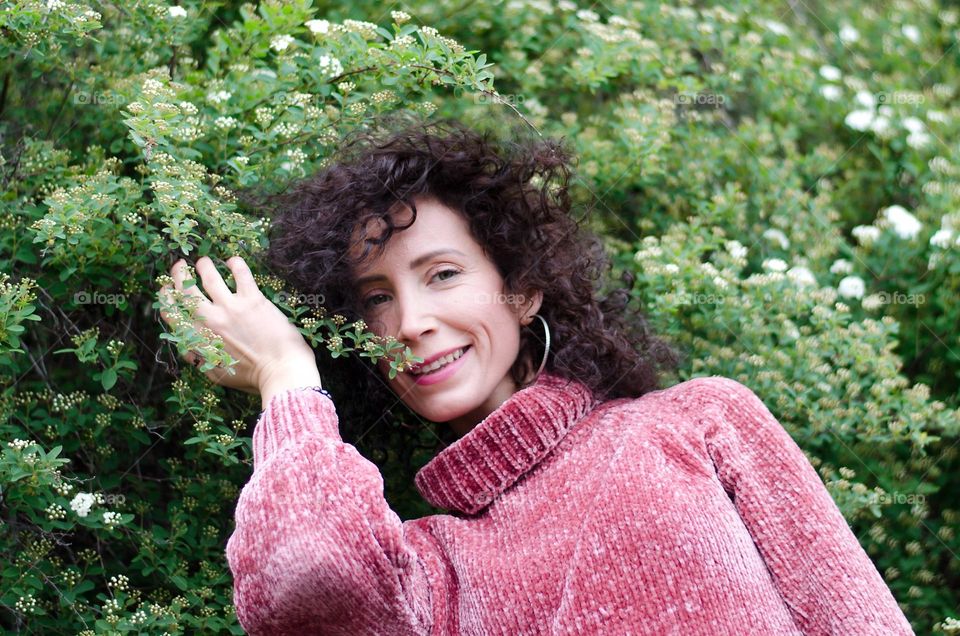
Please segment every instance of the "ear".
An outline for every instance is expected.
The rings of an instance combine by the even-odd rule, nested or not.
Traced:
[[[525,304],[521,303],[520,310],[521,308],[520,319],[521,325],[525,326],[534,320],[533,316],[537,313],[542,305],[543,297],[543,292],[539,290],[535,290],[532,294],[525,297]]]

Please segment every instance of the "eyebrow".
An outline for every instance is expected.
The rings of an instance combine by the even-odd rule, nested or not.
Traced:
[[[413,270],[429,260],[437,256],[449,253],[455,254],[466,258],[466,254],[458,250],[451,248],[443,248],[426,253],[412,260],[409,265],[410,269]],[[359,278],[355,281],[356,286],[361,286],[367,283],[386,280],[387,276],[381,274],[379,275],[372,275]]]

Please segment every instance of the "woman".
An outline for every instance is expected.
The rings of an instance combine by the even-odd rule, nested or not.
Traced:
[[[642,316],[627,316],[625,293],[600,296],[595,286],[606,265],[600,242],[569,218],[567,153],[553,142],[499,146],[453,121],[403,130],[381,143],[370,144],[292,188],[280,201],[269,258],[299,290],[323,293],[326,302],[363,321],[378,335],[393,335],[425,361],[390,378],[382,360],[377,373],[358,367],[355,387],[370,391],[333,399],[322,387],[313,352],[283,314],[261,294],[242,258],[229,259],[238,293],[231,292],[207,257],[196,263],[208,300],[196,286],[185,291],[200,300],[199,313],[240,361],[237,376],[207,371],[213,381],[261,394],[264,410],[253,432],[254,471],[236,507],[236,527],[226,546],[239,621],[252,634],[912,634],[910,625],[801,450],[747,386],[723,377],[697,378],[660,390],[657,371],[677,365],[677,353],[649,333]],[[415,486],[428,502],[450,512],[402,522],[386,504],[380,471],[341,438],[342,407],[352,400],[379,418],[377,396],[393,395],[423,419],[446,426],[457,437],[416,474]],[[185,272],[180,261],[173,269],[174,285],[181,290]]]

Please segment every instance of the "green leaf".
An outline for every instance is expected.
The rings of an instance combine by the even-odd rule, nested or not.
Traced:
[[[101,384],[105,391],[109,391],[116,383],[117,379],[117,375],[115,369],[110,368],[104,371],[100,378]]]
[[[79,268],[75,266],[67,266],[59,273],[59,279],[61,282],[65,281],[73,275]]]
[[[189,582],[183,577],[179,575],[169,575],[169,579],[182,591],[187,591],[190,587]]]

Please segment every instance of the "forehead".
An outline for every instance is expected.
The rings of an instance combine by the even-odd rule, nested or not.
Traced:
[[[435,198],[419,197],[415,201],[417,212],[416,220],[408,227],[393,232],[382,254],[377,255],[373,247],[364,262],[357,267],[358,275],[366,271],[382,261],[394,262],[403,259],[401,264],[405,267],[407,262],[429,249],[445,246],[455,247],[467,253],[481,249],[472,236],[466,219],[458,212],[449,208]],[[367,239],[378,239],[386,229],[386,222],[378,218],[367,221],[365,228]],[[391,215],[394,225],[404,226],[410,223],[412,212],[407,205],[398,205]],[[350,252],[355,259],[364,252],[364,246],[360,241],[362,226],[358,225],[352,232]]]

